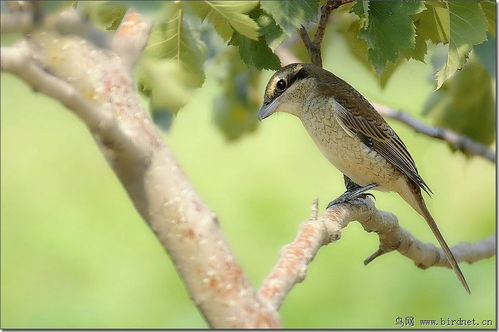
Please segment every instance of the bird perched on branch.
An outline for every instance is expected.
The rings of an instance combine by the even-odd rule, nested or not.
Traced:
[[[328,207],[357,197],[366,195],[366,191],[371,189],[396,192],[414,209],[424,218],[439,242],[451,266],[467,292],[471,292],[456,260],[450,250],[425,204],[421,189],[430,195],[431,191],[419,174],[414,161],[402,140],[366,99],[350,85],[333,74],[313,64],[296,63],[284,67],[272,76],[266,87],[263,105],[259,111],[258,118],[262,120],[279,111],[291,113],[301,119],[304,126],[318,147],[328,160],[344,174],[347,191],[328,205]]]

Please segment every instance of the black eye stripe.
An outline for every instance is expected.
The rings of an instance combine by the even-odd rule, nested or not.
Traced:
[[[306,78],[309,77],[309,73],[304,69],[306,68],[301,68],[295,75],[288,77],[287,83],[285,79],[281,79],[276,83],[275,88],[273,91],[273,95],[271,96],[270,100],[272,100],[278,97],[288,88],[295,82]]]
[[[302,68],[290,79],[289,86],[293,84],[296,81],[298,81],[308,77],[309,75],[304,68]]]

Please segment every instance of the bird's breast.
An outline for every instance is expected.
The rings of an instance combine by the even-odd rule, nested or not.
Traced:
[[[348,134],[336,120],[334,103],[331,97],[325,98],[314,98],[308,101],[299,116],[304,126],[320,150],[324,155],[332,164],[356,183],[363,186],[373,183],[380,185],[379,190],[394,190],[392,183],[400,176],[400,172],[397,170],[379,154],[361,142],[357,136]]]

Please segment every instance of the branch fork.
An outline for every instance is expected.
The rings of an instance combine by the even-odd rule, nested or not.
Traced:
[[[130,9],[116,33],[112,36],[95,30],[73,13],[69,12],[59,17],[52,17],[54,23],[47,25],[59,35],[69,34],[66,46],[78,45],[82,57],[91,56],[93,63],[86,76],[71,80],[72,71],[82,66],[70,57],[64,57],[63,44],[32,43],[24,40],[12,46],[1,48],[1,69],[21,78],[34,89],[61,102],[86,124],[106,158],[125,188],[137,210],[153,231],[172,259],[192,298],[210,326],[218,328],[280,328],[278,309],[295,284],[304,280],[309,265],[322,246],[340,240],[342,229],[355,220],[361,223],[367,232],[376,232],[380,240],[380,248],[365,260],[366,264],[384,253],[395,250],[412,260],[421,268],[433,266],[449,266],[441,249],[420,241],[399,225],[396,217],[388,212],[377,210],[370,197],[332,206],[319,216],[317,199],[313,201],[310,218],[301,224],[295,240],[282,249],[280,258],[258,292],[253,289],[233,254],[221,230],[215,215],[196,192],[179,166],[149,116],[140,103],[131,75],[132,68],[147,42],[151,27],[136,11]],[[451,249],[457,260],[471,263],[495,255],[495,236],[473,244],[461,243]],[[331,10],[354,0],[329,1],[321,10],[321,19],[313,43],[303,27],[300,33],[306,45],[317,54],[313,60],[321,66],[320,46]],[[10,32],[16,27],[12,22],[20,20],[19,33],[33,28],[25,18],[7,17],[2,14],[2,32]],[[51,56],[43,56],[44,52],[62,57],[58,64],[50,63]]]

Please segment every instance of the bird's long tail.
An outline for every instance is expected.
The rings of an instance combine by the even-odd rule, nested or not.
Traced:
[[[441,247],[444,252],[449,263],[460,281],[467,292],[471,294],[469,287],[465,278],[454,256],[448,246],[445,240],[439,230],[436,223],[427,208],[421,193],[421,189],[415,184],[411,182],[413,181],[408,181],[408,186],[411,192],[400,193],[403,198],[420,214],[422,215],[435,236],[440,244]]]

